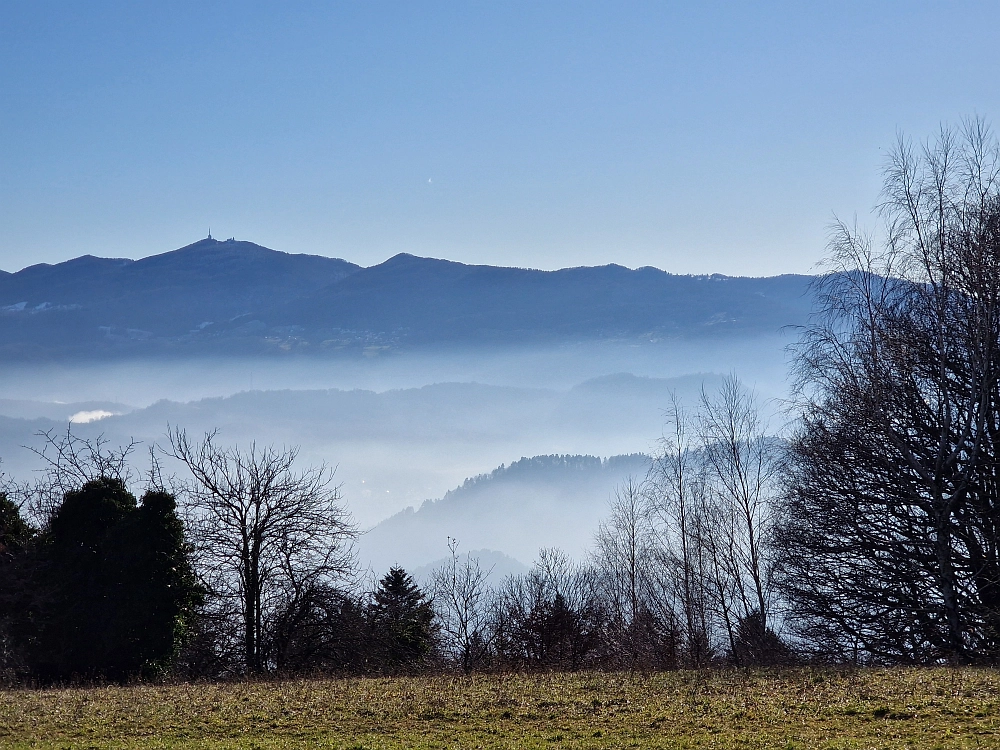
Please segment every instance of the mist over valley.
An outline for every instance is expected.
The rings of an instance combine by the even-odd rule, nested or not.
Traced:
[[[627,475],[643,475],[673,394],[691,405],[733,371],[757,390],[774,414],[785,391],[786,348],[809,308],[808,277],[747,278],[674,276],[649,268],[632,271],[615,265],[550,272],[475,266],[403,255],[368,269],[335,259],[281,253],[245,242],[204,240],[176,251],[138,261],[88,257],[0,276],[0,395],[0,450],[8,476],[29,477],[40,459],[22,446],[40,446],[38,432],[66,430],[118,444],[139,440],[143,450],[163,442],[169,424],[197,435],[217,428],[222,442],[299,445],[301,462],[334,466],[345,503],[362,530],[358,559],[376,571],[396,562],[414,570],[444,556],[448,537],[459,539],[463,550],[487,549],[528,565],[540,546],[559,546],[574,556],[584,554],[613,490]]]

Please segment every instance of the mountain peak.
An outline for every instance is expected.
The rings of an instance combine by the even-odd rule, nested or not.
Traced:
[[[279,255],[289,255],[284,252],[270,249],[252,242],[232,238],[224,240],[220,240],[209,237],[202,239],[176,250],[166,252],[158,255],[169,255],[175,253],[218,251],[258,250]]]
[[[467,265],[460,262],[437,258],[433,258],[414,255],[409,253],[398,253],[372,268],[398,268],[418,266],[421,267],[430,267],[434,266],[441,267],[461,267]]]

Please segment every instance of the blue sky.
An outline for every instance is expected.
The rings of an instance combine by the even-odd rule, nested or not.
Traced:
[[[810,271],[823,254],[828,223],[835,214],[865,222],[878,194],[880,164],[900,131],[924,139],[940,125],[970,115],[999,116],[1000,3],[429,2],[198,3],[55,3],[7,0],[0,4],[0,268],[10,270],[85,254],[138,257],[170,250],[206,235],[247,239],[280,250],[332,255],[370,266],[400,251],[470,262],[551,268],[614,262],[686,273],[766,274]]]

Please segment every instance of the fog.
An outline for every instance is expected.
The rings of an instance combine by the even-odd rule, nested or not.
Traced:
[[[373,353],[363,357],[303,357],[159,359],[100,362],[72,362],[0,365],[0,398],[52,402],[113,401],[141,408],[162,399],[186,401],[215,396],[224,396],[248,390],[358,388],[379,391],[414,387],[441,382],[472,382],[523,387],[566,388],[590,378],[622,372],[649,377],[674,377],[700,372],[728,373],[733,371],[771,396],[784,391],[785,371],[785,346],[792,340],[791,334],[695,341],[680,340],[643,344],[610,342],[566,344],[549,347],[444,349],[436,351]]]
[[[194,435],[218,427],[222,444],[258,442],[301,446],[301,461],[335,466],[343,499],[360,527],[367,530],[403,510],[442,497],[469,478],[529,456],[563,454],[605,457],[650,452],[660,435],[671,392],[693,404],[703,386],[710,389],[724,375],[735,371],[765,399],[779,399],[785,392],[787,335],[744,340],[682,341],[640,345],[606,343],[537,348],[429,351],[342,359],[198,359],[8,366],[0,369],[0,451],[6,473],[23,478],[39,467],[38,458],[20,446],[40,444],[35,432],[46,429],[62,430],[75,414],[74,432],[85,437],[103,434],[113,445],[133,438],[145,444],[163,443],[168,424],[184,427]],[[622,477],[606,475],[574,487],[524,484],[479,494],[477,514],[449,527],[448,514],[436,513],[437,522],[390,534],[376,529],[362,538],[359,549],[364,562],[381,567],[391,560],[411,566],[424,565],[446,554],[446,534],[461,537],[465,548],[497,549],[526,564],[546,540],[578,555],[587,545],[611,491]]]

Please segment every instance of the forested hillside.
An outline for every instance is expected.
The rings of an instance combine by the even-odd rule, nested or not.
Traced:
[[[413,566],[426,564],[445,556],[448,538],[460,539],[463,549],[499,549],[525,564],[529,564],[543,547],[558,547],[577,554],[583,551],[602,517],[615,490],[628,476],[644,477],[650,468],[650,457],[640,454],[601,458],[583,455],[547,455],[523,458],[484,474],[469,479],[437,500],[428,500],[415,509],[409,508],[383,521],[362,537],[360,544],[365,558],[378,570],[400,562]]]

